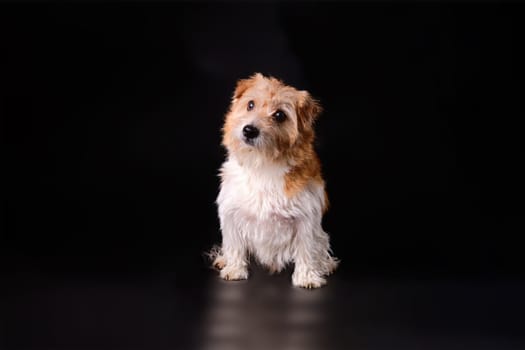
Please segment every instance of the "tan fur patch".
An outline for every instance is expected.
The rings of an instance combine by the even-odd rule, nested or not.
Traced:
[[[293,166],[289,172],[285,175],[285,192],[288,197],[291,197],[302,190],[310,181],[314,181],[323,184],[321,173],[320,163],[311,146],[304,149],[296,151],[298,157],[299,163]]]

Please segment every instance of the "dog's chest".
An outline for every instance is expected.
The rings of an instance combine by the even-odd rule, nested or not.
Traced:
[[[278,167],[254,169],[246,169],[230,161],[223,164],[222,175],[222,182],[221,191],[218,198],[218,203],[222,210],[229,211],[234,211],[249,215],[258,218],[286,218],[291,216],[292,202],[286,195],[284,190],[285,184],[284,176],[287,169],[283,167]]]

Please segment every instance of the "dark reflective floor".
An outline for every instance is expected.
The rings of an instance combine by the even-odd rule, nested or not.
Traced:
[[[521,326],[515,322],[524,310],[520,297],[524,293],[523,285],[494,288],[482,284],[474,285],[449,281],[419,281],[409,280],[399,281],[344,279],[335,276],[327,288],[312,292],[300,289],[290,288],[286,277],[271,278],[258,271],[250,282],[233,284],[215,280],[211,282],[209,304],[204,311],[202,341],[197,348],[206,349],[308,349],[427,349],[460,348],[485,349],[522,348],[524,344],[516,338],[521,332]]]
[[[203,268],[182,276],[172,272],[166,272],[77,277],[31,273],[9,277],[4,315],[7,321],[5,344],[7,349],[281,349],[513,349],[523,349],[525,343],[523,337],[525,284],[517,281],[506,281],[402,278],[376,278],[336,274],[331,277],[327,287],[311,291],[293,288],[289,281],[291,270],[274,277],[255,267],[249,281],[227,282],[218,279],[214,271]]]

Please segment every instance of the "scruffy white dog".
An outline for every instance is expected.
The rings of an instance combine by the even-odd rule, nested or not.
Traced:
[[[292,280],[293,285],[306,288],[318,288],[326,283],[325,277],[333,272],[339,263],[330,253],[329,237],[321,225],[322,215],[329,205],[320,168],[320,163],[313,146],[314,136],[313,124],[322,109],[307,91],[299,91],[272,77],[266,77],[258,73],[249,78],[238,81],[230,108],[226,116],[223,132],[223,143],[229,154],[221,169],[221,189],[217,201],[222,233],[222,246],[212,251],[213,265],[220,270],[220,276],[226,280],[248,279],[248,255],[252,256],[272,272],[279,272],[289,263],[295,264]]]

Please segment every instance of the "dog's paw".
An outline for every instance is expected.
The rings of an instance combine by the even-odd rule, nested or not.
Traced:
[[[326,284],[326,279],[322,277],[318,274],[312,271],[295,271],[292,276],[292,284],[297,287],[300,287],[308,289],[312,289],[321,287]]]
[[[248,278],[248,271],[246,267],[241,267],[229,265],[225,265],[220,272],[220,277],[224,279],[225,280],[231,281],[236,280],[243,280]]]

